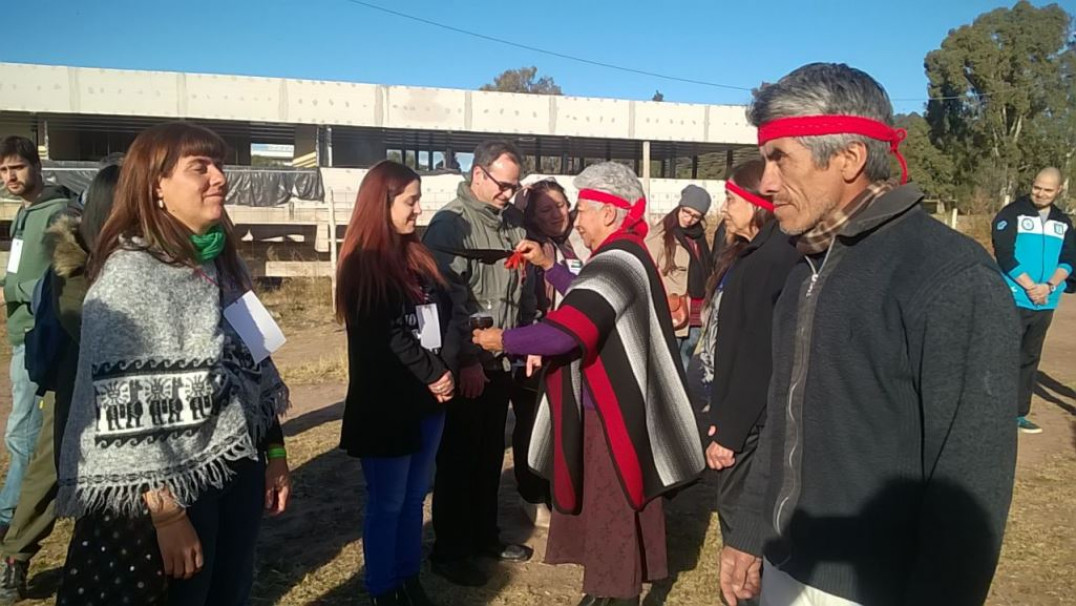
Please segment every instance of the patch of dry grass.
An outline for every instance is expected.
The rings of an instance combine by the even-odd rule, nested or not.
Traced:
[[[973,239],[985,248],[987,252],[993,256],[992,230],[992,215],[982,214],[964,216],[960,225],[960,231]]]
[[[1069,453],[1052,456],[1030,476],[1017,479],[1000,562],[988,603],[997,606],[1051,605],[1072,604],[1076,596],[1076,577],[1072,573],[1076,568],[1076,519],[1073,515],[1073,505],[1076,501],[1076,457]]]
[[[330,383],[331,382],[346,382],[348,378],[348,361],[346,350],[342,349],[334,355],[323,356],[314,360],[299,364],[281,365],[280,370],[281,375],[285,382],[290,385]]]
[[[333,323],[332,287],[330,277],[323,278],[283,278],[277,286],[260,286],[258,296],[284,331],[296,331],[306,328]]]
[[[363,557],[361,540],[363,491],[359,462],[336,449],[340,423],[332,420],[289,438],[289,457],[293,472],[293,509],[283,517],[264,521],[258,552],[259,559],[252,603],[258,606],[287,606],[365,604],[362,582]],[[1071,512],[1076,499],[1076,458],[1068,453],[1049,458],[1035,473],[1017,480],[1000,567],[987,604],[992,606],[1069,605],[1076,592],[1076,549],[1076,521]],[[710,509],[714,489],[705,483],[686,490],[666,505],[670,568],[679,572],[675,580],[655,586],[643,603],[647,606],[709,606],[717,603],[717,555],[721,544],[716,515]],[[445,606],[573,606],[578,600],[582,570],[574,566],[551,566],[533,562],[521,565],[492,566],[493,580],[487,588],[467,589],[452,586],[429,574],[423,577],[429,589]],[[31,565],[31,578],[36,580],[35,600],[21,603],[33,606],[48,604],[70,533],[70,522],[61,522]],[[427,501],[425,538],[427,550],[432,539]]]

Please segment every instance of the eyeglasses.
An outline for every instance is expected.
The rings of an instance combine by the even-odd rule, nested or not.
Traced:
[[[703,219],[703,215],[697,212],[696,210],[684,207],[680,207],[680,213],[685,215],[692,220],[696,221],[700,221]]]
[[[479,166],[480,170],[484,173],[486,177],[498,186],[500,192],[507,192],[511,195],[515,195],[523,186],[519,183],[505,183],[495,179],[485,167]]]

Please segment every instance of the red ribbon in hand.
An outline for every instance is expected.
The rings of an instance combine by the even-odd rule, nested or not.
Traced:
[[[520,251],[515,251],[512,255],[507,258],[504,265],[507,269],[512,270],[518,269],[522,271],[526,266],[526,259]]]

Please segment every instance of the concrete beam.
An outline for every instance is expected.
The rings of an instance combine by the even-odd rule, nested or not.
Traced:
[[[756,143],[755,129],[747,123],[743,107],[671,103],[563,96],[545,96],[432,88],[240,76],[0,63],[0,111],[65,114],[119,115],[263,122],[282,124],[330,125],[463,132],[475,132],[744,145]]]

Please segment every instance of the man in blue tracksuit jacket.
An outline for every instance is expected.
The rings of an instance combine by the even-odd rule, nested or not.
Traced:
[[[1025,417],[1030,413],[1031,399],[1042,349],[1054,312],[1065,289],[1065,283],[1076,264],[1076,233],[1068,216],[1053,205],[1061,190],[1062,176],[1057,168],[1048,168],[1041,171],[1034,180],[1031,194],[1021,198],[1003,208],[993,220],[992,239],[996,257],[1014,296],[1021,317],[1022,339],[1017,427],[1024,433],[1041,433],[1042,429]]]

